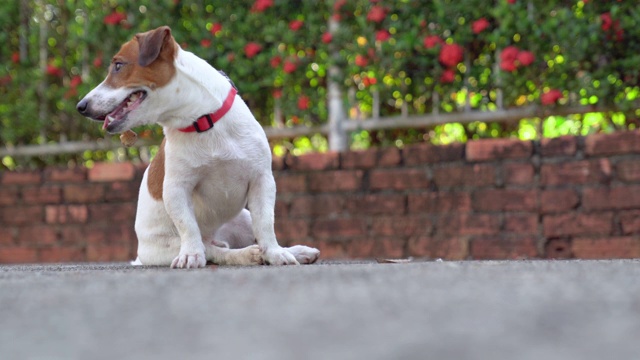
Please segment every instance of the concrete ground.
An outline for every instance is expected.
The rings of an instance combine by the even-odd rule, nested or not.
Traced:
[[[557,261],[417,262],[405,264],[332,263],[295,267],[251,267],[239,268],[211,267],[199,270],[172,270],[164,268],[136,268],[122,264],[0,266],[0,359],[358,359],[581,359],[640,359],[640,260],[615,261]]]

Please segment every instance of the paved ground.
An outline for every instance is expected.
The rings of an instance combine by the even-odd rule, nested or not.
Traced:
[[[125,264],[89,265],[0,266],[0,359],[239,359],[581,359],[640,359],[640,261],[519,261],[515,262],[428,262],[403,264],[347,263],[291,267],[209,268],[201,270],[181,271],[158,268],[134,268]]]

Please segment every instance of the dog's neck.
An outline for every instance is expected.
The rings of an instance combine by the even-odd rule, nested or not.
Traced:
[[[205,61],[190,52],[179,49],[175,60],[176,70],[175,78],[170,85],[160,91],[169,91],[168,98],[175,98],[178,105],[174,111],[168,112],[164,118],[159,123],[166,129],[179,129],[189,126],[198,118],[205,114],[214,112],[222,106],[232,86],[227,79]]]

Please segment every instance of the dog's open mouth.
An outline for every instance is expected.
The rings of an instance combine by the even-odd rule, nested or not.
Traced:
[[[143,102],[147,95],[146,91],[142,90],[137,90],[131,94],[119,105],[111,112],[105,116],[103,125],[103,129],[107,129],[110,124],[121,120],[125,118],[127,114],[135,109]]]

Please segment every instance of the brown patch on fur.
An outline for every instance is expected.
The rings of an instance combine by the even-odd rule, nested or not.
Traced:
[[[147,184],[148,189],[151,196],[156,200],[162,200],[163,190],[163,186],[165,170],[165,155],[164,151],[166,139],[163,139],[158,152],[151,162],[148,173]]]
[[[172,79],[176,72],[174,62],[178,49],[178,45],[174,39],[169,28],[165,26],[147,32],[138,34],[131,40],[123,44],[119,52],[113,57],[105,83],[112,88],[136,88],[144,86],[154,89],[165,85]],[[120,71],[115,70],[115,63],[121,63]],[[147,65],[141,67],[140,63]]]

